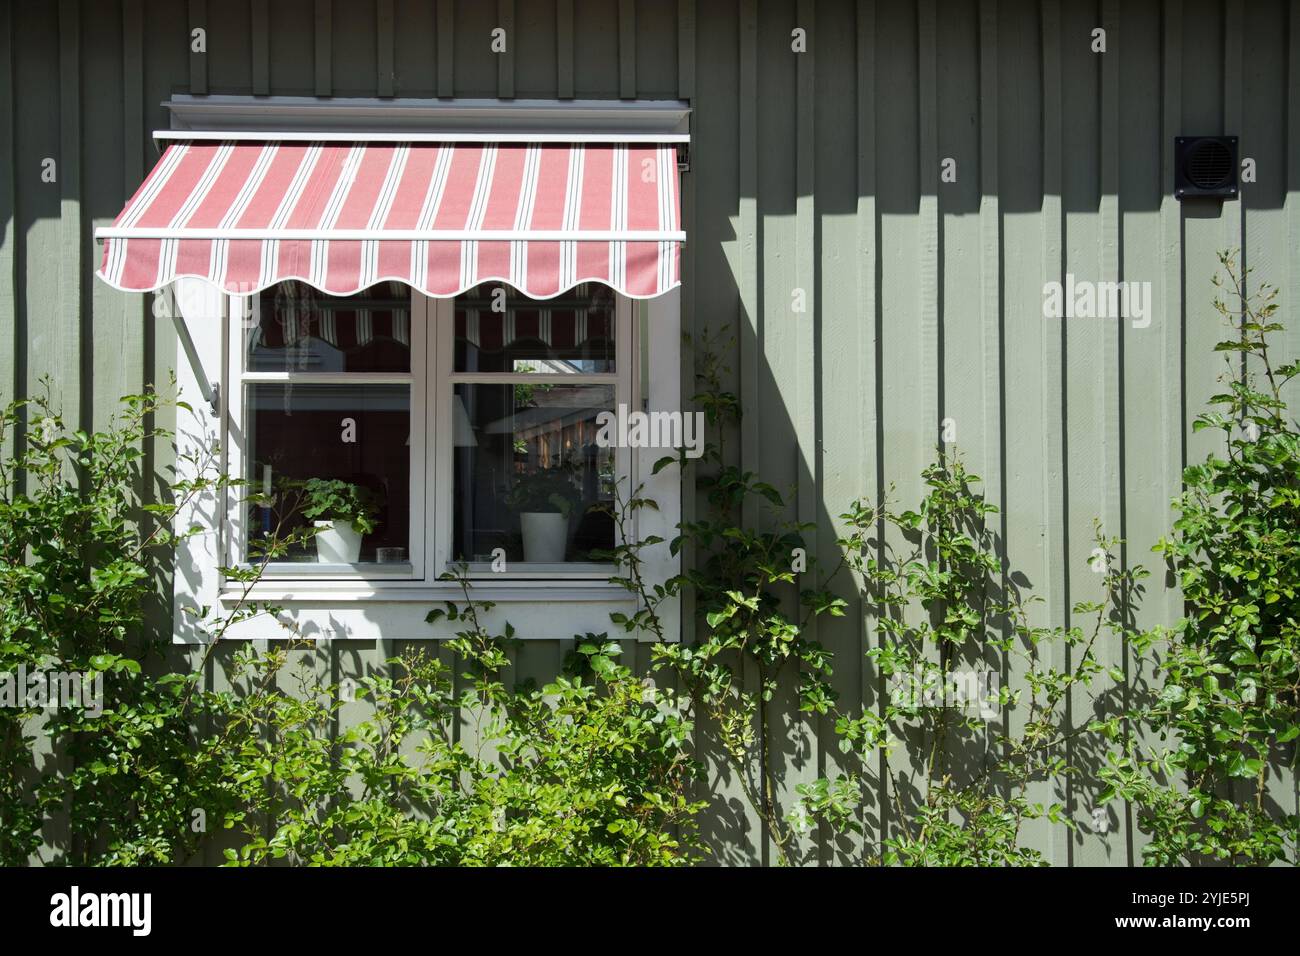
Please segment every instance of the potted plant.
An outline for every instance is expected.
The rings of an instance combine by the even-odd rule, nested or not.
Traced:
[[[552,468],[518,476],[507,497],[507,504],[519,515],[525,562],[558,563],[564,561],[568,538],[569,519],[579,501],[578,493],[570,474],[562,468]]]
[[[317,530],[315,536],[318,562],[355,564],[359,559],[363,535],[374,532],[379,508],[377,497],[371,490],[342,480],[313,478],[302,482],[303,516],[312,521]]]

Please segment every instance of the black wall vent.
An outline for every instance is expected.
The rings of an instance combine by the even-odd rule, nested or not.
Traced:
[[[1199,197],[1236,198],[1238,193],[1238,137],[1220,136],[1190,136],[1175,138],[1175,197],[1181,199]]]

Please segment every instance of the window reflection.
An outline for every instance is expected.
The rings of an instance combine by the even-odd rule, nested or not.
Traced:
[[[410,372],[410,290],[402,283],[381,283],[353,297],[336,297],[323,294],[303,282],[284,282],[261,292],[255,301],[247,327],[247,371],[336,373],[343,372]]]
[[[605,286],[581,286],[553,300],[531,300],[504,285],[494,284],[479,287],[456,300],[454,370],[459,373],[505,373],[598,374],[615,372],[615,313],[613,293]]]
[[[248,480],[255,491],[274,496],[272,506],[252,506],[249,516],[250,552],[255,553],[258,541],[278,530],[280,536],[295,528],[315,527],[315,521],[340,517],[328,511],[331,506],[342,508],[345,526],[349,508],[363,512],[356,555],[329,550],[335,546],[318,535],[290,554],[287,560],[333,563],[405,561],[409,552],[410,500],[410,399],[407,385],[320,385],[277,383],[246,386]],[[312,515],[313,503],[321,513]]]
[[[494,549],[504,549],[508,563],[554,564],[564,562],[605,560],[591,552],[613,547],[612,499],[614,475],[614,449],[597,445],[597,414],[614,408],[614,385],[570,385],[543,382],[508,384],[457,384],[453,397],[453,439],[455,447],[453,541],[456,561],[491,562]]]

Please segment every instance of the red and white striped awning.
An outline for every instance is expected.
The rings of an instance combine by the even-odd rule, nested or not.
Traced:
[[[217,141],[174,142],[111,226],[95,232],[105,242],[99,276],[114,287],[132,291],[153,291],[181,277],[204,278],[231,294],[248,295],[284,280],[300,280],[331,294],[348,295],[385,280],[402,281],[431,296],[450,297],[486,281],[504,281],[537,300],[553,297],[582,282],[601,282],[635,299],[660,295],[679,284],[681,225],[676,147],[668,143],[556,143]]]

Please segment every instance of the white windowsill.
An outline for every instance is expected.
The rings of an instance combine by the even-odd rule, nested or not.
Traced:
[[[515,580],[536,580],[542,583],[587,579],[605,581],[619,570],[615,565],[590,562],[533,563],[523,562],[508,562],[505,571],[494,571],[491,562],[480,562],[466,563],[467,577],[473,581],[498,579]]]
[[[343,641],[409,641],[450,639],[466,628],[465,622],[443,619],[429,623],[426,618],[430,610],[443,608],[448,601],[463,603],[466,595],[453,581],[435,585],[401,588],[322,587],[309,585],[299,588],[257,585],[247,598],[251,603],[272,605],[277,615],[261,614],[233,625],[224,635],[225,639],[282,641],[295,639]],[[630,636],[610,620],[610,613],[633,614],[638,606],[633,596],[619,587],[596,582],[559,585],[534,582],[471,587],[470,599],[495,605],[478,613],[480,624],[491,634],[503,634],[509,624],[518,636],[538,639],[565,640],[587,633],[604,633],[613,638]],[[204,643],[208,638],[191,627],[177,634],[180,643]],[[226,590],[219,593],[218,605],[230,605],[244,597],[242,591]]]
[[[378,587],[351,582],[331,582],[327,588],[315,583],[262,582],[250,589],[247,599],[256,602],[279,602],[297,604],[338,604],[342,603],[407,604],[416,603],[441,604],[447,600],[464,601],[464,593],[457,583],[451,582],[405,587]],[[471,600],[504,603],[529,602],[551,604],[556,602],[577,603],[635,604],[633,596],[622,587],[602,581],[575,581],[561,582],[520,580],[495,583],[474,583],[469,590]],[[239,600],[244,594],[243,589],[228,586],[218,594],[223,603]]]
[[[355,579],[388,579],[409,580],[414,572],[413,565],[408,562],[335,564],[304,560],[276,562],[267,565],[263,573],[262,580],[286,580],[332,578]],[[242,565],[243,570],[249,570],[252,566]]]

